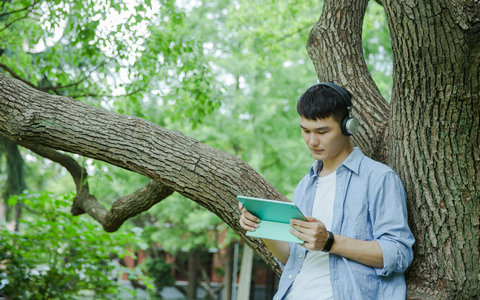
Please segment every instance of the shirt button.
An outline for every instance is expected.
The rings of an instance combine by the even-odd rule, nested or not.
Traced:
[[[299,255],[299,258],[302,259],[303,257],[303,255]]]
[[[288,278],[290,279],[294,276],[291,275],[289,275]]]

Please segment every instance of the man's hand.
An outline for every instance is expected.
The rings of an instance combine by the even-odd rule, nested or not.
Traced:
[[[272,253],[282,264],[286,264],[289,257],[289,246],[287,242],[267,239],[262,239],[263,241]],[[256,217],[245,209],[245,207],[239,201],[239,207],[241,214],[239,221],[240,226],[244,229],[248,231],[255,231],[259,226],[260,219]]]
[[[244,229],[248,231],[255,231],[257,227],[258,228],[260,220],[256,217],[246,210],[241,202],[239,202],[239,208],[241,212],[241,216],[239,220],[240,226]]]
[[[302,246],[308,249],[308,250],[321,251],[324,247],[328,239],[329,235],[325,226],[321,221],[311,217],[306,216],[307,221],[300,220],[296,219],[291,219],[290,225],[295,229],[291,229],[290,232],[297,237],[306,242]]]

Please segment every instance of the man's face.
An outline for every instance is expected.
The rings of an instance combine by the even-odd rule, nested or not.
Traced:
[[[349,138],[341,133],[340,124],[331,117],[322,119],[310,120],[300,116],[300,126],[302,130],[302,135],[305,142],[311,151],[313,158],[317,160],[327,161],[336,159],[349,145]]]

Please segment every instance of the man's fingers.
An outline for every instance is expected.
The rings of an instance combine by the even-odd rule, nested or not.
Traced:
[[[304,241],[308,242],[313,240],[314,235],[314,231],[311,230],[311,228],[303,227],[299,226],[295,226],[290,229],[290,231],[291,233],[299,238]]]
[[[295,228],[298,229],[305,228],[303,229],[308,229],[312,228],[312,224],[310,222],[296,219],[291,219],[290,221],[290,225]]]
[[[298,238],[306,243],[311,242],[311,237],[310,239],[309,235],[308,235],[297,230],[292,228],[292,229],[289,230],[291,234],[292,234]]]
[[[241,211],[242,215],[243,216],[248,220],[249,220],[256,223],[260,222],[260,219],[255,216],[246,210],[242,205]]]
[[[258,222],[257,222],[253,220],[246,218],[244,214],[242,214],[240,218],[240,223],[244,225],[250,229],[254,230],[259,227]]]
[[[311,229],[315,231],[317,231],[320,229],[325,227],[323,223],[319,220],[312,217],[310,217],[306,216],[307,221],[300,220],[296,219],[291,219],[290,222],[291,226],[297,229],[303,228],[307,229]]]
[[[302,246],[306,248],[306,249],[318,251],[322,249],[325,243],[326,237],[327,235],[325,225],[321,221],[311,217],[306,217],[307,221],[292,219],[291,222],[292,229],[290,231],[293,235],[306,242]]]
[[[243,204],[239,202],[239,208],[241,212],[240,221],[240,226],[244,229],[250,231],[255,231],[258,226],[259,219],[250,213],[244,208]]]

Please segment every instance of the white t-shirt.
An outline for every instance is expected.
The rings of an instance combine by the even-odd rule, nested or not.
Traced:
[[[306,300],[313,299],[311,300],[333,299],[333,294],[330,280],[329,261],[329,254],[321,251],[308,251],[299,273],[295,279],[285,299],[288,300],[297,300],[299,299]],[[328,230],[331,229],[333,216],[333,205],[335,196],[336,172],[333,172],[326,176],[318,178],[312,214],[313,217],[323,222]]]

